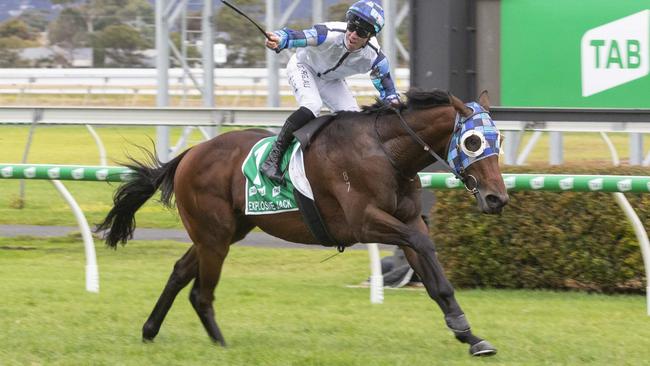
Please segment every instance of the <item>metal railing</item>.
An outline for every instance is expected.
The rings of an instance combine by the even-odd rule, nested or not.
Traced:
[[[21,106],[0,106],[0,124],[32,124],[35,114],[40,114],[38,124],[149,125],[201,126],[268,127],[282,124],[294,108],[256,108],[244,107],[240,108],[224,107],[211,108],[193,107],[167,107],[163,108],[149,107],[79,107]],[[582,109],[556,108],[533,108],[491,107],[491,114],[501,130],[522,130],[581,132],[611,132],[650,133],[650,109],[602,109],[586,108]]]
[[[523,163],[540,134],[546,132],[551,133],[550,149],[551,153],[551,164],[562,164],[562,147],[561,132],[626,133],[630,134],[630,163],[650,165],[650,154],[644,158],[643,141],[640,134],[650,132],[650,109],[544,108],[527,108],[493,107],[491,113],[499,129],[505,132],[507,139],[505,147],[505,163],[510,165]],[[164,108],[128,107],[78,107],[0,106],[0,124],[42,124],[127,125],[176,126],[260,127],[269,128],[280,127],[294,109],[288,108],[188,108],[168,107]],[[535,135],[520,154],[519,151],[524,131],[535,131]],[[608,138],[603,135],[606,144]]]
[[[152,68],[146,69],[88,69],[84,68],[52,69],[18,68],[14,69],[0,69],[0,94],[124,94],[153,95],[157,93],[157,70]],[[214,72],[215,95],[247,95],[264,96],[268,94],[267,70],[263,68],[216,68]],[[169,91],[171,95],[200,95],[199,91],[189,85],[184,69],[172,68],[169,72]],[[346,78],[347,82],[355,95],[375,95],[376,91],[366,73]],[[395,83],[401,91],[409,88],[409,69],[397,68],[394,75]],[[285,72],[282,68],[278,73],[281,95],[291,95]],[[198,84],[203,85],[203,69],[189,69]]]

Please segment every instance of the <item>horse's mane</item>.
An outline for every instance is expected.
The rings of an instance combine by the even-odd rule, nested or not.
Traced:
[[[411,88],[406,94],[408,99],[407,103],[407,107],[411,109],[422,109],[451,104],[450,95],[447,91],[443,91],[438,89],[430,90],[424,90],[416,88]]]
[[[416,110],[451,104],[449,94],[448,92],[437,89],[429,90],[425,90],[417,88],[411,88],[406,94],[407,98],[407,102],[402,102],[396,107],[400,111],[407,108]],[[380,99],[376,98],[375,104],[362,106],[362,113],[369,114],[387,111],[392,111],[392,107]]]

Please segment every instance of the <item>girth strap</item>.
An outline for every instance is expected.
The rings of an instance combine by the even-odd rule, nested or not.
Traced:
[[[323,219],[314,201],[304,195],[294,188],[293,193],[304,220],[310,231],[323,246],[336,246],[338,251],[341,252],[345,251],[346,245],[334,239],[327,229]]]

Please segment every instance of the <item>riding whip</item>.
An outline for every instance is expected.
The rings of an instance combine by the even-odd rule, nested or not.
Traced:
[[[226,0],[221,0],[222,2],[223,3],[245,18],[253,24],[259,31],[263,33],[266,38],[270,41],[272,41],[270,37],[266,32],[260,25],[241,10],[233,4]]]

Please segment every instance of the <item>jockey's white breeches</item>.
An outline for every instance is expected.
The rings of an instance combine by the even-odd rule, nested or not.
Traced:
[[[344,79],[329,80],[325,80],[313,73],[311,69],[305,65],[297,62],[295,53],[288,63],[286,69],[288,81],[293,93],[296,98],[299,105],[308,108],[317,117],[324,105],[333,112],[346,110],[351,111],[356,111],[360,110],[356,100],[349,87]]]

